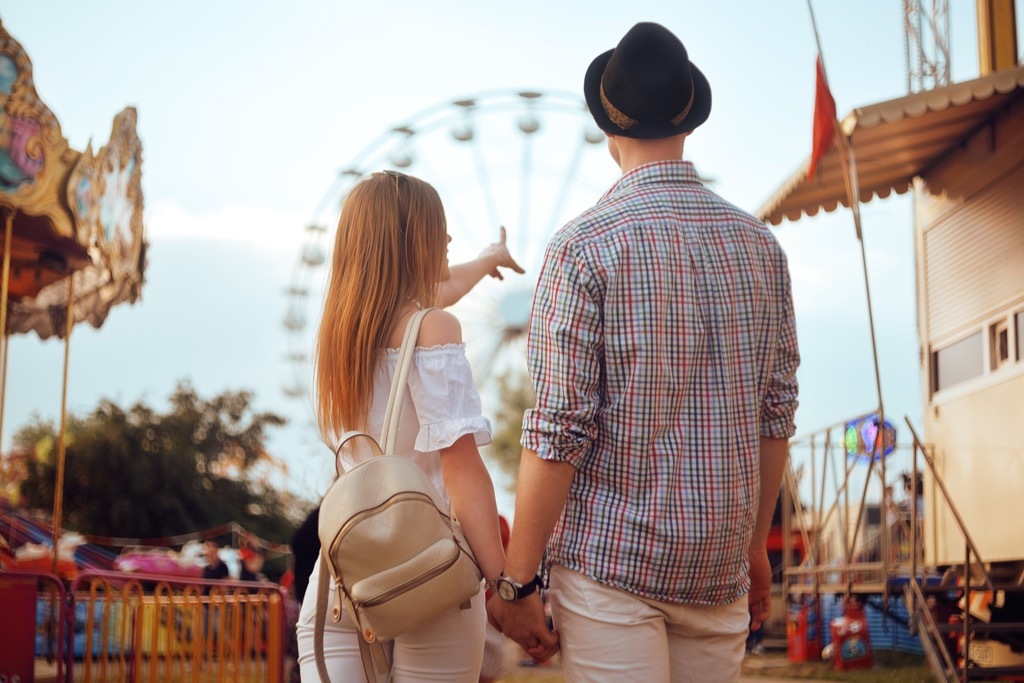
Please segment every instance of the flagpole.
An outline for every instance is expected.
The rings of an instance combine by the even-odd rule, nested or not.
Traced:
[[[875,460],[876,454],[880,454],[879,458],[881,471],[884,510],[886,468],[884,456],[884,446],[885,424],[879,360],[867,263],[859,206],[859,186],[855,154],[853,146],[844,133],[838,118],[833,118],[834,135],[839,144],[839,159],[848,198],[848,203],[853,215],[855,230],[860,249],[876,388],[878,405],[878,427],[865,481],[865,488],[852,540],[851,547],[856,543],[856,537],[862,521],[863,505]],[[810,16],[822,72],[822,77],[827,88],[828,83],[820,37],[811,1],[806,0]],[[883,546],[887,547],[888,526],[882,524]],[[883,557],[884,575],[888,575],[888,557]],[[886,581],[886,593],[888,593],[888,582]]]

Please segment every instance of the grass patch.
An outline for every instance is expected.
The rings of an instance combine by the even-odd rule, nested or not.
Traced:
[[[743,672],[746,676],[782,677],[794,679],[809,679],[843,681],[847,683],[932,683],[936,680],[930,671],[923,656],[900,652],[884,651],[874,651],[873,656],[874,666],[870,669],[839,671],[835,669],[833,662],[815,661],[799,663],[790,663],[784,655],[759,658],[749,657],[744,661]]]

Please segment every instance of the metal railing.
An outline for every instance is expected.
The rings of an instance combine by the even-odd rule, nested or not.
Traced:
[[[76,680],[88,681],[196,681],[264,681],[275,683],[283,680],[285,639],[284,596],[279,586],[266,582],[206,581],[181,577],[136,575],[117,572],[84,572],[73,582],[70,593],[79,613],[84,612],[83,630],[86,640]],[[69,664],[69,679],[75,674]]]
[[[0,572],[0,593],[4,598],[4,627],[0,629],[0,653],[5,653],[0,662],[11,659],[18,670],[0,670],[0,677],[9,680],[52,680],[62,683],[121,681],[135,683],[191,682],[244,683],[281,683],[284,679],[286,643],[285,591],[271,582],[205,581],[197,578],[118,572],[84,571],[66,587],[57,576],[43,572]],[[12,600],[19,602],[15,613]]]
[[[885,424],[880,410],[792,439],[789,446],[790,456],[783,487],[783,536],[788,540],[793,527],[801,534],[806,553],[799,565],[786,567],[787,592],[819,592],[823,590],[842,593],[871,591],[884,593],[887,599],[891,577],[906,570],[910,555],[921,555],[921,545],[915,538],[901,545],[910,535],[906,512],[893,500],[892,486],[888,480],[891,475],[890,450],[902,460],[907,457],[908,449],[886,441],[893,435],[877,429],[874,443],[861,443],[858,447],[873,453],[886,453],[886,457],[868,456],[848,443],[850,427],[873,418],[877,424]],[[880,520],[869,523],[866,509],[876,508]],[[788,546],[783,555],[788,559],[791,554]],[[860,437],[860,429],[856,429],[855,439]]]

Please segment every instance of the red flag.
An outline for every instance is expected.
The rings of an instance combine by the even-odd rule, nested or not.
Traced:
[[[836,130],[836,104],[826,82],[823,62],[819,53],[816,63],[816,73],[815,104],[813,120],[813,134],[812,151],[808,171],[808,179],[813,179],[819,162],[831,147],[834,141]]]

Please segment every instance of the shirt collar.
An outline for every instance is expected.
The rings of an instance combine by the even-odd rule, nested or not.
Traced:
[[[702,184],[692,163],[684,160],[667,160],[644,164],[635,168],[623,176],[607,191],[602,200],[628,192],[636,188],[648,185],[665,182]]]

